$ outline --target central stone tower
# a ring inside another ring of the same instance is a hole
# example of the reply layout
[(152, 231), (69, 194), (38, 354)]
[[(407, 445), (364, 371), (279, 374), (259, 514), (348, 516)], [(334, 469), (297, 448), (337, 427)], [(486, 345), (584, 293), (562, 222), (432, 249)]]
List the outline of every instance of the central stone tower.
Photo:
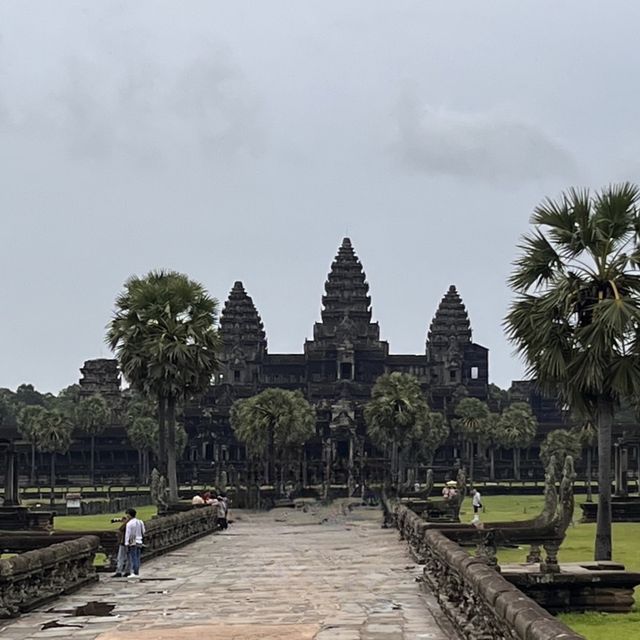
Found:
[[(387, 342), (381, 341), (378, 322), (372, 322), (371, 300), (365, 274), (349, 238), (344, 238), (332, 265), (325, 284), (325, 293), (322, 299), (321, 321), (314, 325), (313, 340), (305, 342), (305, 355), (309, 379), (309, 394), (311, 398), (343, 397), (368, 398), (371, 386), (384, 371), (388, 347)], [(333, 385), (333, 393), (327, 394), (327, 383)]]

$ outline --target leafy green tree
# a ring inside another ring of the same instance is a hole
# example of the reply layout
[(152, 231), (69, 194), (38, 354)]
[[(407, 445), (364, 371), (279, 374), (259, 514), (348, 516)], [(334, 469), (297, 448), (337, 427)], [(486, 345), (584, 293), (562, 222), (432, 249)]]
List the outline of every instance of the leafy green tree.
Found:
[(391, 446), (391, 481), (396, 488), (401, 480), (398, 476), (401, 465), (400, 455), (407, 443), (419, 439), (421, 435), (428, 433), (427, 425), (430, 414), (428, 405), (417, 378), (409, 374), (394, 372), (379, 376), (372, 390), (371, 399), (365, 406), (364, 413), (368, 433), (373, 442), (379, 446)]
[(418, 434), (419, 442), (419, 447), (427, 463), (431, 463), (435, 455), (437, 450), (446, 440), (449, 434), (449, 427), (442, 413), (429, 411), (425, 419), (419, 425)]
[(558, 429), (548, 433), (540, 448), (540, 457), (546, 469), (553, 455), (555, 459), (556, 469), (559, 475), (563, 468), (566, 456), (571, 456), (573, 460), (580, 455), (581, 449), (581, 444), (576, 434), (568, 430), (562, 429)]
[(571, 430), (581, 445), (586, 451), (586, 469), (587, 491), (587, 502), (593, 502), (592, 491), (592, 465), (593, 451), (597, 443), (598, 436), (596, 427), (591, 420), (586, 420), (577, 427)]
[(32, 405), (49, 406), (51, 398), (50, 394), (42, 394), (36, 390), (32, 384), (25, 383), (18, 386), (15, 393), (15, 398), (18, 403), (22, 405)]
[(453, 424), (458, 429), (462, 436), (465, 443), (466, 455), (469, 461), (469, 479), (473, 482), (474, 474), (474, 468), (475, 448), (485, 446), (489, 438), (488, 427), (488, 422), (490, 414), (487, 404), (478, 399), (469, 397), (461, 399), (455, 408), (455, 413), (456, 417)]
[(30, 485), (34, 486), (36, 482), (36, 448), (38, 443), (39, 433), (46, 411), (44, 407), (40, 405), (27, 405), (22, 408), (18, 415), (18, 430), (26, 442), (30, 443), (31, 449)]
[(55, 497), (56, 475), (55, 466), (57, 454), (63, 454), (67, 453), (71, 444), (71, 440), (73, 429), (73, 422), (62, 411), (55, 410), (45, 410), (41, 417), (37, 431), (37, 437), (36, 446), (39, 451), (50, 453), (50, 475), (51, 489), (50, 502), (51, 506), (55, 506)]
[(230, 415), (231, 425), (238, 440), (244, 444), (251, 455), (266, 458), (268, 471), (266, 481), (271, 484), (276, 482), (275, 466), (276, 456), (281, 456), (301, 446), (315, 434), (316, 415), (313, 408), (299, 391), (276, 389), (267, 389), (252, 397), (235, 401), (232, 406)]
[(160, 270), (151, 272), (144, 278), (132, 277), (125, 284), (124, 291), (117, 297), (114, 317), (108, 328), (107, 341), (116, 354), (123, 374), (134, 389), (157, 399), (159, 422), (158, 438), (159, 464), (167, 472), (170, 501), (178, 500), (178, 489), (176, 459), (176, 409), (179, 401), (189, 395), (201, 393), (207, 389), (218, 364), (217, 355), (219, 340), (216, 329), (217, 301), (208, 294), (202, 285), (177, 272)]
[(76, 425), (80, 430), (90, 436), (90, 473), (91, 483), (95, 484), (95, 440), (96, 436), (103, 432), (107, 426), (110, 419), (111, 414), (109, 406), (106, 400), (100, 394), (96, 394), (79, 400), (74, 412)]
[(520, 402), (516, 402), (509, 406), (502, 414), (498, 423), (497, 440), (503, 448), (512, 449), (513, 457), (514, 476), (516, 480), (520, 480), (520, 460), (521, 450), (530, 446), (536, 434), (538, 426), (538, 422), (531, 409), (528, 403)]
[(611, 534), (611, 433), (616, 408), (622, 400), (640, 395), (640, 343), (638, 339), (640, 324), (640, 258), (638, 201), (640, 192), (637, 186), (627, 183), (607, 187), (596, 193), (572, 189), (556, 200), (548, 199), (536, 208), (532, 218), (534, 230), (524, 237), (510, 282), (516, 296), (506, 319), (508, 334), (527, 363), (529, 373), (543, 389), (559, 395), (573, 413), (594, 421), (598, 432), (599, 477), (599, 503), (595, 545), (595, 560), (610, 560), (612, 555)]

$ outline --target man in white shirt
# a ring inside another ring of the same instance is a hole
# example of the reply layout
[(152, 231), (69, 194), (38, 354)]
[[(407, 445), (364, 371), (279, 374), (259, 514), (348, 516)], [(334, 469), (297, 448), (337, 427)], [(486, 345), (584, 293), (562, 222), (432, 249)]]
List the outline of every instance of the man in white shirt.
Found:
[(131, 573), (127, 578), (139, 578), (140, 559), (144, 534), (145, 536), (145, 527), (142, 520), (137, 519), (137, 513), (135, 509), (131, 508), (126, 511), (130, 518), (126, 526), (124, 541), (128, 551)]
[(482, 508), (481, 495), (479, 491), (473, 488), (471, 492), (472, 496), (472, 503), (474, 514), (477, 514)]

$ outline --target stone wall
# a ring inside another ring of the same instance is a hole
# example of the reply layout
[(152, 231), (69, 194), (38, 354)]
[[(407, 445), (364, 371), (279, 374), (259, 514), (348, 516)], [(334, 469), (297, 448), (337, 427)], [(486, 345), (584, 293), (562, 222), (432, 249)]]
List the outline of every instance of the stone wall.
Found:
[(13, 617), (38, 606), (60, 595), (71, 592), (97, 579), (96, 569), (93, 563), (95, 554), (99, 546), (99, 539), (94, 536), (83, 536), (76, 539), (54, 544), (7, 559), (0, 560), (0, 618)]
[[(204, 536), (217, 530), (217, 508), (206, 506), (171, 515), (159, 516), (145, 522), (146, 532), (142, 557), (143, 561)], [(118, 545), (115, 531), (100, 533), (100, 547), (107, 557), (107, 564), (103, 570), (114, 570), (117, 555)]]
[(554, 617), (505, 579), (482, 558), (470, 556), (463, 548), (436, 529), (430, 528), (420, 517), (403, 505), (383, 499), (385, 521), (398, 527), (402, 538), (407, 541), (416, 560), (424, 565), (424, 580), (437, 599), (443, 611), (464, 639), (475, 640), (585, 640)]

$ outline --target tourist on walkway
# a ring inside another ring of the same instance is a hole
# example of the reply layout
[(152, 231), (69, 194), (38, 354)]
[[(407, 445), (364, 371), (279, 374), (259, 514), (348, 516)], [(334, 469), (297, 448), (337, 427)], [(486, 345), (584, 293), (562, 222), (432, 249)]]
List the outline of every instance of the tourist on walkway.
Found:
[(443, 488), (442, 493), (444, 500), (449, 501), (456, 498), (458, 494), (457, 493), (457, 483), (453, 480), (449, 480)]
[(474, 514), (478, 513), (482, 510), (483, 506), (481, 500), (481, 495), (479, 491), (475, 489), (471, 490), (472, 499), (472, 503)]
[(143, 543), (143, 538), (145, 534), (145, 527), (143, 521), (138, 519), (136, 510), (132, 508), (125, 511), (130, 518), (126, 525), (125, 534), (125, 544), (128, 550), (128, 554), (131, 571), (127, 578), (139, 578), (140, 559)]
[(228, 521), (227, 517), (228, 513), (228, 508), (227, 499), (224, 494), (220, 494), (217, 499), (218, 518), (217, 522), (220, 529), (225, 530), (228, 528)]
[(130, 571), (130, 565), (128, 555), (128, 550), (125, 544), (125, 537), (126, 527), (130, 517), (127, 513), (121, 519), (121, 523), (117, 532), (118, 550), (116, 562), (116, 572), (113, 576), (114, 578), (126, 576)]

